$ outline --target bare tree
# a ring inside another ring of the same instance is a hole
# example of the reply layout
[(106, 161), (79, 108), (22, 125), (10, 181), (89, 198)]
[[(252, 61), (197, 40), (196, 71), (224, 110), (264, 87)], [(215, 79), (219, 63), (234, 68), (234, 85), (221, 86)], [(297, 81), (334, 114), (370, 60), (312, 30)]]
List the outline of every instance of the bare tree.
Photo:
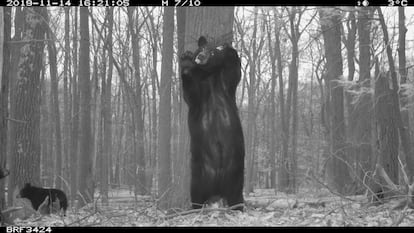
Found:
[(358, 21), (357, 26), (359, 38), (359, 67), (360, 73), (358, 82), (356, 88), (360, 90), (359, 101), (353, 106), (352, 117), (355, 121), (353, 125), (355, 129), (355, 143), (357, 143), (355, 157), (356, 155), (357, 172), (359, 180), (362, 181), (367, 171), (372, 171), (372, 148), (371, 144), (372, 124), (371, 120), (373, 108), (371, 93), (368, 91), (371, 85), (370, 82), (371, 78), (370, 72), (371, 54), (370, 56), (371, 38), (370, 40), (371, 26), (370, 17), (372, 16), (372, 12), (371, 8), (365, 8), (358, 12)]
[[(66, 180), (70, 181), (70, 147), (69, 143), (70, 135), (70, 119), (71, 115), (70, 107), (70, 103), (69, 96), (70, 98), (69, 87), (68, 85), (70, 74), (70, 27), (69, 29), (70, 23), (69, 17), (70, 15), (70, 8), (64, 8), (65, 16), (65, 34), (64, 36), (65, 40), (64, 60), (63, 69), (64, 67), (63, 80), (63, 103), (64, 107), (63, 118), (64, 118), (63, 125), (63, 162), (64, 166), (63, 170), (63, 174)], [(69, 187), (64, 184), (64, 190), (67, 191)]]
[(326, 76), (328, 80), (328, 86), (331, 93), (330, 109), (331, 121), (330, 119), (331, 139), (331, 157), (328, 164), (329, 178), (329, 183), (340, 193), (344, 194), (348, 192), (349, 186), (347, 185), (350, 179), (345, 157), (346, 155), (344, 145), (346, 137), (345, 133), (344, 114), (344, 108), (343, 87), (339, 82), (342, 77), (341, 35), (340, 26), (340, 13), (334, 8), (319, 8), (320, 20), (321, 27), (324, 40), (325, 54), (327, 62), (327, 72)]
[[(267, 32), (269, 52), (270, 57), (271, 69), (271, 84), (270, 103), (271, 107), (270, 112), (270, 117), (269, 121), (270, 127), (270, 131), (269, 133), (271, 138), (270, 141), (270, 165), (271, 169), (270, 174), (270, 182), (272, 188), (276, 188), (276, 148), (277, 142), (276, 121), (276, 84), (277, 80), (276, 73), (276, 51), (280, 45), (278, 44), (279, 40), (280, 27), (278, 26), (275, 29), (275, 36), (276, 38), (274, 46), (272, 44), (272, 24), (269, 16), (269, 21), (266, 22), (267, 28)], [(274, 19), (275, 25), (280, 25), (277, 22), (278, 20), (275, 8), (274, 11)]]
[[(399, 88), (393, 55), (391, 47), (389, 43), (389, 38), (386, 24), (380, 7), (375, 7), (378, 13), (379, 19), (383, 34), (383, 40), (386, 47), (386, 51), (388, 60), (390, 77), (391, 77), (391, 85), (388, 85), (390, 90), (389, 93), (391, 106), (393, 107), (393, 116), (388, 116), (390, 122), (382, 124), (383, 127), (388, 127), (384, 129), (391, 132), (385, 133), (379, 129), (378, 135), (380, 142), (383, 140), (383, 148), (380, 143), (380, 151), (379, 164), (383, 167), (385, 172), (390, 178), (393, 183), (398, 183), (398, 144), (399, 144), (397, 135), (392, 131), (393, 127), (397, 127), (401, 141), (402, 148), (404, 152), (406, 159), (408, 158), (407, 162), (412, 162), (411, 160), (412, 154), (410, 153), (411, 149), (409, 138), (409, 134), (404, 126), (403, 120), (400, 108), (400, 104), (398, 92)], [(383, 84), (386, 90), (387, 84)], [(380, 133), (385, 134), (383, 137)], [(396, 137), (391, 139), (391, 136)], [(385, 77), (386, 80), (389, 77)]]
[(171, 155), (171, 98), (171, 79), (172, 71), (173, 49), (174, 18), (174, 8), (164, 8), (163, 25), (162, 65), (161, 72), (160, 95), (159, 122), (158, 161), (158, 179), (159, 177), (158, 186), (158, 195), (160, 198), (160, 207), (165, 209), (171, 206), (173, 198), (171, 190), (172, 188)]
[(134, 25), (133, 15), (134, 9), (132, 8), (128, 8), (128, 24), (131, 36), (132, 48), (132, 53), (134, 68), (134, 77), (136, 84), (136, 90), (135, 94), (134, 107), (136, 113), (134, 121), (136, 121), (136, 131), (137, 137), (136, 141), (137, 147), (137, 154), (134, 155), (137, 161), (136, 166), (137, 166), (134, 172), (136, 181), (134, 182), (135, 186), (135, 194), (145, 194), (146, 192), (145, 162), (144, 137), (144, 121), (142, 111), (142, 95), (140, 67), (139, 46), (138, 29)]
[[(188, 108), (184, 100), (182, 93), (182, 82), (177, 82), (180, 84), (178, 88), (180, 90), (179, 101), (179, 117), (178, 121), (179, 125), (178, 132), (178, 147), (176, 153), (174, 157), (174, 162), (176, 169), (173, 169), (174, 177), (182, 177), (174, 180), (175, 184), (176, 199), (175, 206), (186, 207), (188, 206), (190, 197), (189, 193), (190, 171), (189, 167), (190, 153), (189, 147), (190, 143), (189, 135), (189, 131), (187, 122)], [(185, 38), (187, 11), (185, 8), (176, 8), (177, 32), (177, 37), (178, 51), (177, 51), (179, 55), (183, 54), (185, 50), (185, 44), (184, 42)], [(180, 66), (178, 66), (179, 72), (181, 74)]]
[[(5, 168), (7, 159), (7, 138), (8, 126), (7, 119), (9, 112), (8, 108), (9, 102), (9, 78), (10, 56), (10, 49), (7, 43), (9, 43), (11, 39), (11, 8), (5, 8), (0, 9), (0, 76), (0, 141), (0, 168)], [(5, 193), (4, 189), (5, 185), (5, 181), (3, 178), (0, 182), (0, 209), (4, 209), (6, 206)]]
[(254, 7), (254, 12), (253, 33), (251, 43), (248, 48), (253, 51), (246, 51), (248, 55), (249, 69), (248, 101), (247, 114), (247, 127), (245, 139), (246, 143), (246, 170), (245, 189), (246, 193), (253, 192), (254, 184), (254, 165), (256, 154), (254, 148), (255, 128), (256, 114), (254, 110), (256, 105), (256, 68), (258, 55), (257, 42), (258, 14), (258, 7)]
[(10, 94), (14, 95), (11, 111), (11, 123), (14, 128), (11, 138), (13, 139), (11, 146), (12, 157), (11, 164), (11, 173), (9, 191), (9, 195), (13, 195), (13, 192), (16, 186), (22, 186), (25, 182), (29, 182), (40, 185), (40, 118), (40, 72), (43, 65), (43, 54), (46, 25), (44, 19), (47, 13), (45, 8), (23, 8), (24, 24), (24, 32), (30, 31), (33, 33), (23, 33), (22, 39), (28, 42), (20, 48), (20, 56), (17, 74), (13, 75), (15, 78), (15, 85), (16, 89)]
[[(256, 137), (257, 134), (255, 125), (257, 116), (256, 111), (258, 107), (258, 99), (256, 95), (260, 82), (259, 67), (259, 63), (257, 63), (260, 53), (265, 41), (263, 37), (258, 37), (260, 24), (258, 11), (258, 7), (255, 7), (253, 11), (253, 22), (251, 39), (247, 40), (246, 35), (247, 34), (241, 23), (236, 21), (236, 27), (241, 37), (240, 43), (243, 51), (246, 56), (248, 69), (246, 67), (246, 79), (243, 79), (246, 87), (247, 87), (248, 98), (247, 109), (247, 124), (245, 137), (246, 155), (245, 160), (246, 166), (245, 192), (248, 193), (252, 192), (254, 187), (255, 170), (255, 166), (257, 159), (256, 146), (257, 142)], [(242, 96), (243, 99), (244, 92)]]
[[(285, 108), (283, 111), (284, 116), (283, 137), (285, 138), (283, 144), (283, 150), (281, 158), (281, 164), (279, 182), (279, 189), (291, 193), (296, 192), (297, 188), (296, 180), (297, 172), (297, 146), (298, 136), (297, 138), (298, 130), (298, 84), (299, 54), (300, 56), (299, 47), (299, 41), (302, 34), (316, 16), (316, 13), (312, 15), (310, 20), (300, 29), (303, 14), (307, 8), (295, 7), (291, 8), (286, 8), (288, 15), (288, 23), (284, 24), (283, 28), (292, 45), (291, 56), (291, 61), (289, 65), (289, 76), (288, 78), (289, 82), (286, 102), (282, 104)], [(291, 150), (289, 155), (289, 142), (290, 140)]]
[[(356, 127), (358, 119), (355, 113), (355, 107), (353, 103), (353, 99), (352, 90), (355, 88), (353, 84), (351, 88), (346, 88), (345, 91), (346, 120), (348, 140), (351, 143), (347, 143), (347, 161), (352, 165), (351, 169), (358, 169), (359, 171), (363, 170), (358, 166), (354, 166), (356, 160), (360, 157), (356, 157), (357, 145), (358, 141), (356, 138), (355, 133), (359, 127)], [(342, 40), (345, 46), (347, 51), (348, 81), (353, 82), (355, 74), (355, 49), (357, 28), (357, 24), (355, 16), (355, 12), (351, 10), (348, 14), (348, 18), (345, 22), (347, 33), (347, 35), (341, 23), (342, 36)], [(366, 109), (363, 110), (367, 111)]]
[[(57, 60), (56, 56), (57, 56), (56, 46), (54, 42), (54, 35), (49, 29), (47, 33), (49, 40), (47, 44), (48, 51), (49, 65), (49, 69), (51, 80), (51, 98), (52, 118), (54, 128), (54, 132), (56, 147), (54, 155), (55, 155), (54, 172), (54, 179), (55, 187), (60, 189), (62, 181), (62, 140), (60, 118), (60, 114), (58, 94)], [(50, 22), (48, 16), (47, 20)]]
[[(158, 75), (157, 73), (159, 40), (160, 35), (159, 34), (160, 28), (159, 24), (160, 23), (156, 24), (154, 16), (149, 10), (150, 9), (146, 8), (146, 12), (149, 18), (149, 26), (151, 43), (150, 43), (152, 50), (152, 59), (151, 82), (151, 94), (152, 95), (148, 94), (148, 98), (152, 98), (153, 100), (157, 100), (157, 91), (159, 88)], [(150, 143), (149, 148), (151, 152), (149, 156), (150, 156), (150, 167), (155, 168), (155, 164), (157, 152), (158, 127), (157, 110), (157, 105), (155, 101), (149, 106), (148, 110), (152, 115), (150, 118), (151, 125), (150, 130), (151, 134), (150, 139)], [(153, 178), (154, 175), (152, 171), (156, 169), (151, 169), (150, 172), (150, 178), (151, 184), (147, 184), (151, 187)]]
[(80, 148), (78, 164), (79, 164), (78, 180), (80, 196), (79, 199), (79, 206), (81, 207), (93, 201), (93, 189), (92, 162), (92, 152), (91, 117), (91, 105), (90, 107), (91, 97), (90, 72), (89, 62), (90, 58), (89, 51), (89, 31), (88, 8), (80, 8), (80, 43), (79, 66), (80, 107)]
[[(277, 188), (281, 191), (284, 191), (284, 188), (288, 186), (288, 177), (289, 175), (287, 169), (285, 169), (285, 162), (288, 158), (289, 140), (289, 123), (288, 116), (286, 113), (285, 102), (284, 85), (283, 74), (282, 57), (280, 41), (280, 30), (282, 29), (277, 29), (275, 35), (275, 54), (277, 58), (278, 79), (279, 89), (279, 96), (278, 94), (279, 102), (279, 109), (280, 124), (282, 128), (281, 130), (282, 150), (280, 158), (280, 162), (278, 174), (278, 183), (279, 187)], [(280, 16), (275, 12), (275, 19), (278, 19)], [(279, 25), (280, 20), (276, 20), (276, 24)]]
[[(112, 154), (112, 111), (111, 106), (112, 89), (113, 61), (114, 60), (112, 54), (113, 54), (112, 46), (108, 46), (108, 53), (112, 55), (108, 57), (108, 71), (107, 78), (103, 76), (102, 79), (107, 79), (104, 83), (105, 85), (101, 87), (104, 96), (102, 105), (103, 111), (103, 144), (102, 165), (101, 169), (102, 169), (101, 183), (100, 183), (102, 199), (104, 203), (108, 203), (108, 194), (109, 172), (109, 161)], [(108, 31), (108, 36), (107, 45), (113, 45), (113, 37), (112, 39), (114, 20), (114, 8), (108, 8), (107, 11), (109, 28)]]
[[(408, 102), (408, 98), (406, 94), (402, 91), (400, 92), (401, 112), (402, 124), (404, 124), (400, 127), (401, 133), (400, 131), (401, 138), (405, 138), (402, 142), (403, 149), (405, 153), (405, 158), (407, 166), (407, 171), (409, 179), (413, 179), (414, 173), (414, 163), (413, 146), (411, 140), (409, 118), (408, 110), (407, 106)], [(405, 25), (405, 7), (398, 7), (399, 25), (399, 37), (398, 41), (399, 46), (398, 50), (399, 64), (400, 84), (403, 85), (407, 83), (407, 77), (406, 54), (406, 45), (405, 45), (407, 29)]]
[(71, 140), (70, 153), (71, 157), (70, 162), (70, 170), (71, 174), (70, 178), (71, 184), (71, 200), (73, 201), (77, 198), (76, 194), (79, 186), (77, 178), (78, 171), (79, 143), (78, 139), (79, 131), (79, 117), (80, 103), (79, 105), (80, 98), (80, 94), (78, 86), (78, 34), (78, 8), (75, 8), (74, 15), (73, 45), (73, 63), (74, 69), (72, 80), (72, 119), (73, 119), (71, 127)]
[[(398, 146), (399, 142), (398, 137), (398, 129), (396, 125), (396, 119), (393, 113), (392, 96), (392, 89), (390, 89), (387, 75), (382, 73), (377, 77), (375, 85), (375, 115), (377, 124), (378, 144), (379, 155), (377, 163), (381, 165), (394, 184), (398, 183)], [(387, 191), (372, 184), (371, 185), (370, 189), (376, 192)], [(380, 179), (378, 183), (385, 187), (386, 183)]]

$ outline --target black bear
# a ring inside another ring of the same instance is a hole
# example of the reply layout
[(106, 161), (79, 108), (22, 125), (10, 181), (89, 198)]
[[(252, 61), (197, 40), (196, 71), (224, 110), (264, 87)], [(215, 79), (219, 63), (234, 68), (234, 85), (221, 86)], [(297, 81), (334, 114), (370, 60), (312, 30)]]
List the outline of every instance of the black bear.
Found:
[[(200, 37), (198, 41), (199, 48), (193, 53), (189, 51), (185, 52), (180, 58), (181, 75), (183, 90), (183, 97), (189, 108), (188, 117), (188, 123), (191, 141), (191, 199), (193, 208), (200, 208), (205, 204), (218, 197), (222, 198), (224, 203), (230, 206), (243, 203), (244, 159), (245, 155), (243, 133), (236, 103), (236, 89), (241, 77), (241, 65), (237, 51), (227, 44), (213, 49), (209, 46), (205, 37)], [(243, 210), (243, 205), (234, 209)]]
[(56, 189), (49, 189), (32, 186), (30, 183), (26, 183), (25, 185), (20, 191), (17, 197), (22, 198), (26, 198), (30, 200), (35, 210), (38, 210), (39, 206), (44, 202), (46, 198), (48, 198), (47, 203), (48, 201), (48, 205), (52, 210), (53, 208), (53, 203), (57, 201), (58, 199), (60, 208), (64, 210), (63, 211), (64, 215), (65, 215), (68, 204), (66, 195), (62, 190)]

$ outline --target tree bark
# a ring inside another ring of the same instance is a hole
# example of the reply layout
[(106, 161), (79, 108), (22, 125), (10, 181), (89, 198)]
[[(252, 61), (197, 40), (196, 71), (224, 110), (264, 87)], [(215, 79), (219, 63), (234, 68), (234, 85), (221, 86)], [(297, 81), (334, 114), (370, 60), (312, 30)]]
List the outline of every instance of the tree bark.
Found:
[[(277, 123), (276, 116), (276, 84), (277, 80), (276, 71), (276, 52), (277, 48), (276, 47), (281, 45), (275, 43), (273, 48), (272, 43), (272, 35), (271, 37), (272, 29), (270, 20), (267, 24), (267, 32), (269, 51), (271, 67), (271, 84), (270, 103), (270, 107), (269, 120), (270, 128), (269, 132), (270, 136), (270, 153), (269, 155), (271, 172), (270, 170), (270, 184), (271, 188), (276, 189), (276, 145), (278, 144), (277, 140), (276, 121)], [(276, 27), (275, 31), (275, 35), (277, 38), (279, 33), (280, 27)], [(275, 25), (279, 25), (277, 23), (276, 12), (274, 15)]]
[[(151, 152), (149, 155), (150, 157), (150, 167), (151, 167), (149, 179), (146, 179), (151, 182), (147, 184), (149, 189), (147, 190), (151, 190), (154, 175), (154, 171), (156, 168), (156, 162), (155, 164), (157, 153), (157, 140), (158, 136), (157, 127), (158, 129), (157, 121), (158, 123), (157, 114), (157, 105), (155, 101), (157, 98), (157, 90), (160, 85), (157, 85), (158, 77), (157, 71), (158, 61), (158, 46), (159, 28), (156, 27), (154, 20), (154, 16), (149, 12), (148, 8), (146, 8), (149, 15), (151, 28), (151, 34), (152, 42), (151, 40), (152, 56), (151, 87), (151, 94), (153, 101), (153, 103), (148, 107), (150, 123), (151, 127), (150, 128), (151, 133), (150, 139), (150, 143), (149, 148)], [(149, 94), (148, 92), (148, 97), (150, 97)]]
[[(182, 84), (180, 79), (180, 84), (178, 88), (180, 92), (179, 98), (179, 107), (180, 111), (179, 113), (178, 146), (175, 158), (176, 169), (173, 170), (174, 174), (176, 187), (174, 196), (178, 197), (174, 205), (184, 208), (188, 208), (190, 196), (189, 194), (190, 186), (190, 166), (189, 168), (190, 160), (190, 152), (189, 148), (190, 144), (189, 131), (187, 122), (188, 108), (184, 100), (182, 93)], [(185, 50), (185, 45), (184, 41), (185, 39), (187, 11), (185, 8), (176, 8), (177, 34), (178, 54), (183, 54)], [(178, 66), (178, 73), (181, 74), (180, 66)]]
[(22, 40), (29, 41), (20, 48), (20, 58), (16, 77), (15, 90), (11, 93), (14, 97), (15, 102), (12, 106), (11, 117), (14, 130), (12, 137), (11, 151), (12, 153), (10, 183), (9, 190), (14, 190), (16, 186), (21, 187), (24, 183), (29, 182), (35, 185), (40, 185), (40, 72), (43, 65), (43, 53), (46, 25), (43, 20), (47, 13), (45, 8), (36, 7), (32, 8), (23, 8), (24, 13), (23, 34)]
[(146, 171), (144, 143), (144, 121), (142, 111), (142, 93), (140, 68), (140, 56), (138, 32), (134, 29), (133, 12), (133, 8), (128, 8), (128, 24), (131, 35), (132, 47), (134, 70), (134, 78), (136, 88), (135, 95), (135, 102), (137, 129), (136, 127), (137, 139), (137, 154), (135, 155), (137, 160), (137, 168), (135, 172), (136, 177), (135, 186), (135, 192), (138, 194), (146, 194)]
[[(10, 104), (9, 115), (11, 117), (12, 108), (16, 105), (15, 95), (10, 93), (10, 90), (16, 89), (16, 85), (17, 79), (16, 77), (18, 72), (18, 64), (20, 57), (20, 50), (23, 45), (20, 43), (11, 43), (7, 45), (9, 45), (10, 51), (10, 69), (7, 75), (11, 78), (8, 79), (9, 83), (9, 99), (10, 97), (9, 104)], [(24, 20), (23, 8), (16, 8), (14, 20), (15, 32), (14, 37), (10, 40), (14, 41), (18, 41), (22, 40), (23, 28)], [(8, 121), (7, 146), (7, 159), (11, 167), (13, 145), (15, 132), (15, 125)], [(13, 188), (8, 188), (8, 194), (7, 203), (13, 203)], [(12, 187), (13, 185), (11, 180), (9, 179), (8, 183), (8, 187)], [(10, 15), (11, 18), (11, 12)]]
[[(104, 193), (103, 186), (105, 182), (104, 174), (102, 169), (104, 161), (104, 135), (103, 137), (104, 131), (104, 124), (105, 98), (105, 94), (107, 63), (108, 57), (106, 53), (108, 49), (103, 48), (101, 52), (101, 56), (100, 65), (98, 69), (98, 56), (94, 57), (93, 65), (94, 69), (93, 76), (97, 76), (98, 74), (97, 69), (101, 70), (99, 75), (101, 83), (100, 88), (100, 99), (99, 97), (100, 105), (100, 109), (96, 108), (96, 114), (94, 110), (93, 113), (97, 116), (96, 123), (97, 121), (96, 132), (96, 155), (94, 159), (95, 163), (95, 168), (94, 172), (98, 175), (97, 179), (99, 182), (99, 190)], [(97, 102), (98, 100), (97, 96), (99, 90), (95, 89), (94, 98)], [(101, 202), (105, 203), (105, 197), (103, 197)], [(107, 39), (104, 43), (108, 43)], [(95, 50), (98, 52), (98, 49)], [(108, 17), (108, 15), (105, 16)]]
[[(289, 119), (286, 113), (284, 87), (283, 72), (282, 57), (280, 45), (280, 29), (275, 31), (275, 41), (276, 45), (275, 52), (277, 60), (278, 79), (279, 87), (279, 96), (278, 94), (279, 102), (279, 110), (280, 114), (279, 114), (281, 129), (280, 137), (282, 141), (282, 147), (279, 164), (278, 179), (278, 190), (283, 192), (288, 185), (288, 176), (289, 176), (286, 164), (289, 154), (288, 155), (289, 149)], [(275, 12), (275, 18), (280, 17)], [(279, 25), (279, 21), (277, 21), (275, 25)]]
[(160, 93), (159, 123), (158, 160), (158, 176), (159, 180), (158, 187), (158, 196), (160, 200), (159, 206), (164, 209), (170, 208), (172, 203), (172, 194), (171, 190), (173, 190), (171, 164), (171, 112), (171, 81), (172, 71), (173, 49), (174, 18), (174, 8), (164, 8), (163, 23), (162, 64), (161, 72)]
[[(398, 129), (396, 125), (396, 119), (393, 112), (393, 95), (392, 91), (389, 87), (388, 77), (384, 74), (380, 74), (375, 83), (375, 114), (377, 123), (378, 145), (379, 155), (378, 162), (384, 169), (387, 174), (394, 183), (394, 184), (398, 184), (398, 147), (399, 143), (398, 136)], [(379, 183), (385, 186), (387, 184), (380, 180)]]
[[(292, 117), (292, 128), (291, 132), (292, 134), (291, 153), (287, 162), (288, 172), (288, 186), (286, 190), (289, 193), (295, 193), (297, 188), (296, 186), (297, 164), (297, 157), (296, 153), (297, 149), (297, 135), (298, 113), (298, 71), (299, 53), (298, 44), (300, 36), (299, 31), (300, 16), (304, 13), (297, 10), (294, 6), (291, 11), (289, 16), (290, 26), (290, 37), (292, 45), (292, 57), (291, 62), (289, 68), (289, 89), (291, 89), (291, 101), (287, 103), (291, 105), (292, 111), (291, 115)], [(298, 21), (299, 22), (295, 23), (296, 15), (298, 15)]]
[(81, 127), (80, 134), (80, 148), (78, 164), (79, 164), (78, 180), (80, 196), (79, 199), (79, 208), (93, 201), (93, 185), (92, 164), (93, 164), (91, 151), (92, 151), (91, 119), (91, 105), (90, 107), (91, 97), (90, 73), (89, 60), (90, 62), (89, 52), (89, 29), (88, 8), (80, 8), (80, 45), (79, 64), (80, 98), (80, 123)]
[[(414, 175), (414, 162), (413, 147), (411, 141), (412, 137), (410, 133), (409, 115), (408, 108), (408, 97), (404, 91), (400, 91), (401, 112), (402, 124), (401, 131), (400, 133), (402, 138), (406, 138), (402, 141), (403, 147), (405, 154), (405, 158), (407, 166), (407, 173), (411, 183)], [(404, 7), (398, 7), (399, 25), (399, 46), (398, 50), (399, 62), (400, 84), (403, 85), (407, 83), (406, 51), (406, 46), (405, 44), (407, 28), (405, 26), (405, 11)]]
[[(358, 141), (355, 136), (357, 131), (358, 127), (356, 127), (358, 119), (355, 113), (355, 107), (353, 103), (353, 95), (351, 91), (357, 86), (353, 85), (345, 89), (346, 119), (346, 126), (347, 124), (346, 132), (348, 136), (347, 149), (346, 151), (348, 160), (353, 167), (351, 168), (361, 172), (360, 166), (356, 165), (360, 159), (356, 153), (358, 150)], [(348, 80), (354, 85), (355, 65), (355, 49), (356, 39), (357, 25), (354, 11), (350, 11), (346, 22), (347, 32), (347, 36), (343, 35), (343, 40), (347, 50), (348, 76)], [(344, 33), (345, 34), (344, 30), (342, 30)]]
[(344, 108), (343, 87), (339, 83), (342, 77), (341, 37), (340, 26), (340, 14), (333, 8), (319, 8), (320, 22), (324, 40), (325, 54), (327, 62), (327, 77), (329, 84), (329, 90), (331, 94), (330, 109), (331, 121), (330, 119), (331, 139), (331, 157), (328, 164), (329, 174), (330, 174), (328, 182), (341, 194), (346, 194), (349, 190), (349, 186), (350, 178), (345, 156), (346, 156), (344, 145), (346, 140), (344, 118)]
[(349, 12), (348, 20), (346, 23), (348, 31), (348, 36), (344, 44), (346, 44), (345, 45), (347, 49), (348, 72), (348, 81), (352, 81), (354, 80), (355, 68), (355, 64), (354, 60), (355, 56), (355, 46), (356, 38), (357, 26), (356, 24), (355, 13), (352, 11)]
[[(95, 186), (96, 188), (100, 183), (98, 179), (104, 177), (98, 173), (103, 171), (100, 169), (102, 166), (103, 158), (102, 160), (103, 152), (99, 153), (98, 144), (100, 141), (102, 145), (102, 139), (98, 136), (99, 131), (98, 129), (103, 127), (99, 127), (102, 123), (101, 115), (102, 105), (99, 101), (98, 95), (101, 93), (100, 90), (99, 85), (98, 70), (100, 70), (98, 67), (98, 52), (100, 45), (100, 41), (96, 42), (95, 35), (95, 31), (93, 30), (91, 31), (92, 37), (91, 43), (94, 51), (92, 52), (94, 55), (92, 60), (91, 75), (91, 127), (92, 147), (91, 152), (93, 164), (92, 163), (93, 177), (94, 181), (98, 182)], [(103, 60), (102, 64), (103, 63), (107, 60)], [(101, 188), (101, 186), (98, 187)]]
[(107, 12), (109, 18), (108, 22), (109, 26), (108, 33), (108, 46), (108, 54), (111, 54), (108, 59), (108, 71), (107, 78), (105, 86), (100, 88), (105, 89), (104, 94), (104, 102), (102, 103), (103, 107), (103, 144), (103, 149), (102, 166), (101, 189), (103, 197), (102, 201), (105, 203), (108, 203), (109, 164), (110, 158), (111, 160), (112, 150), (112, 111), (111, 107), (112, 87), (113, 63), (113, 54), (112, 47), (113, 39), (112, 39), (114, 20), (114, 8), (109, 8)]
[[(361, 95), (361, 100), (356, 103), (353, 107), (353, 117), (355, 120), (355, 143), (357, 143), (355, 156), (356, 154), (357, 172), (359, 181), (363, 181), (366, 174), (366, 172), (374, 170), (371, 163), (372, 159), (372, 126), (372, 107), (373, 105), (370, 92), (363, 91)], [(365, 8), (358, 12), (358, 21), (357, 26), (359, 37), (359, 58), (360, 76), (356, 88), (361, 89), (368, 89), (371, 87), (370, 66), (371, 61), (370, 57), (371, 41), (370, 36), (371, 30), (371, 24), (370, 20), (372, 13), (370, 8)]]
[(78, 168), (79, 146), (78, 140), (79, 130), (79, 112), (80, 108), (79, 103), (80, 95), (78, 86), (78, 35), (77, 37), (78, 29), (78, 8), (75, 8), (74, 15), (73, 45), (73, 62), (74, 70), (72, 80), (72, 117), (73, 121), (71, 129), (71, 142), (70, 153), (71, 157), (70, 162), (70, 168), (71, 174), (70, 178), (71, 182), (71, 198), (73, 204), (77, 198), (77, 193), (79, 185), (78, 182), (77, 177), (79, 166)]
[[(0, 119), (0, 168), (3, 169), (6, 167), (7, 155), (7, 139), (8, 125), (7, 118), (9, 114), (9, 108), (8, 110), (9, 100), (9, 70), (11, 58), (10, 53), (10, 47), (9, 43), (11, 39), (11, 8), (3, 7), (0, 11), (0, 33), (0, 54)], [(4, 209), (6, 206), (5, 191), (5, 178), (0, 181), (0, 209)]]
[(43, 66), (41, 70), (40, 86), (41, 90), (41, 107), (40, 105), (41, 113), (41, 123), (40, 127), (41, 147), (41, 154), (40, 159), (41, 163), (40, 172), (42, 178), (41, 183), (42, 185), (53, 186), (53, 180), (54, 166), (52, 154), (53, 154), (53, 128), (50, 122), (52, 122), (51, 115), (51, 104), (51, 100), (49, 92), (51, 90), (47, 88), (45, 78), (45, 72), (46, 68)]
[[(64, 60), (63, 89), (64, 95), (63, 99), (64, 111), (63, 134), (63, 165), (64, 163), (63, 173), (65, 180), (70, 181), (70, 151), (69, 147), (70, 131), (70, 110), (69, 91), (68, 80), (70, 76), (70, 22), (69, 18), (70, 10), (67, 6), (64, 10), (65, 12), (65, 43)], [(69, 188), (65, 185), (63, 186), (65, 193), (68, 193)]]
[(254, 172), (255, 152), (254, 145), (256, 118), (257, 113), (255, 112), (256, 100), (256, 70), (257, 50), (257, 46), (256, 42), (257, 34), (258, 7), (254, 7), (254, 12), (253, 33), (251, 43), (251, 50), (245, 52), (248, 53), (253, 53), (248, 55), (249, 71), (248, 101), (247, 114), (247, 129), (245, 137), (246, 147), (246, 169), (245, 190), (246, 194), (253, 192), (254, 186)]
[[(396, 124), (398, 128), (402, 147), (406, 160), (408, 157), (408, 162), (412, 163), (411, 158), (412, 158), (411, 147), (409, 140), (409, 135), (408, 130), (404, 126), (401, 112), (398, 92), (399, 88), (398, 84), (396, 71), (391, 47), (389, 41), (387, 29), (383, 15), (380, 7), (376, 7), (379, 17), (379, 19), (383, 33), (383, 38), (385, 46), (386, 44), (386, 49), (388, 60), (392, 86), (390, 88), (392, 91), (392, 104), (394, 108), (393, 110)], [(392, 172), (394, 170), (392, 167), (388, 168), (384, 167), (385, 173)], [(396, 161), (398, 154), (391, 159)], [(391, 153), (389, 156), (393, 156)], [(397, 171), (398, 174), (398, 168)]]
[[(60, 118), (60, 113), (58, 93), (58, 87), (57, 66), (57, 62), (56, 55), (57, 57), (56, 47), (54, 43), (54, 37), (51, 31), (49, 29), (47, 34), (49, 40), (47, 44), (48, 51), (49, 65), (49, 69), (51, 80), (51, 98), (52, 106), (51, 104), (52, 114), (53, 120), (52, 120), (54, 128), (54, 132), (56, 147), (54, 155), (55, 162), (54, 166), (55, 170), (54, 179), (54, 187), (61, 189), (62, 179), (62, 140)], [(49, 19), (46, 20), (50, 23)]]

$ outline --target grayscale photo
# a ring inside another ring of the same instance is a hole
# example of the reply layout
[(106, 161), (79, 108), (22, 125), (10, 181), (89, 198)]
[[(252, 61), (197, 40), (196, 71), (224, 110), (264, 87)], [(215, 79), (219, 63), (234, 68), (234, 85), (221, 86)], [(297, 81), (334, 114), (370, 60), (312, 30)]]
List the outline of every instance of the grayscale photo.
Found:
[(407, 0), (389, 0), (378, 6), (366, 0), (356, 1), (347, 6), (299, 5), (241, 5), (205, 6), (206, 0), (176, 0), (175, 5), (165, 0), (140, 5), (130, 0), (6, 0), (0, 10), (0, 222), (10, 232), (53, 232), (55, 227), (75, 228), (136, 227), (414, 227), (414, 9)]

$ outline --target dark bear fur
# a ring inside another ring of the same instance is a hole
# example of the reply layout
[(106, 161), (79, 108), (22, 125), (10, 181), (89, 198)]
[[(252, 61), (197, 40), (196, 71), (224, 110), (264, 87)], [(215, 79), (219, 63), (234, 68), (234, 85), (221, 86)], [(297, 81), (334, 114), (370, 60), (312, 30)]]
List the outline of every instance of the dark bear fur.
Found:
[[(209, 48), (207, 40), (201, 36), (198, 42), (199, 47), (194, 53), (187, 51), (180, 57), (181, 73), (184, 99), (189, 108), (188, 120), (191, 142), (191, 199), (193, 208), (199, 208), (218, 196), (229, 206), (243, 204), (244, 158), (245, 154), (243, 133), (236, 103), (236, 90), (241, 78), (241, 70), (240, 59), (235, 49), (228, 45), (224, 45), (216, 48)], [(243, 210), (243, 206), (235, 209)]]
[(2, 179), (9, 175), (10, 173), (8, 169), (4, 168), (0, 168), (0, 179)]
[[(59, 202), (60, 209), (63, 209), (64, 216), (65, 215), (68, 205), (68, 203), (66, 195), (62, 190), (56, 189), (49, 189), (33, 186), (29, 183), (26, 183), (24, 187), (20, 190), (18, 197), (22, 198), (26, 198), (30, 200), (35, 210), (38, 210), (39, 206), (43, 203), (48, 196), (49, 196), (48, 200), (48, 206), (52, 209), (53, 205), (52, 202), (55, 202), (58, 200)], [(51, 203), (50, 201), (51, 199), (52, 201)]]

